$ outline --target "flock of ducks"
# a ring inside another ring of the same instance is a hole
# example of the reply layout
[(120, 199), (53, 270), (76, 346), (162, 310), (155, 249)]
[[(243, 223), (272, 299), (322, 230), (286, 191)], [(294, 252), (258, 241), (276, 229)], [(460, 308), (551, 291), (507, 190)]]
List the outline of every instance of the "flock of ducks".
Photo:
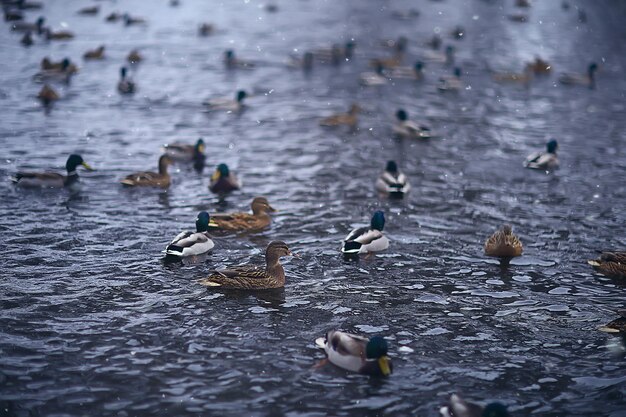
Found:
[[(436, 34), (425, 43), (429, 48), (413, 65), (403, 66), (409, 40), (405, 36), (386, 43), (392, 56), (375, 58), (370, 61), (371, 70), (360, 74), (359, 83), (364, 86), (383, 86), (393, 79), (409, 79), (418, 82), (426, 82), (424, 67), (436, 63), (450, 67), (450, 75), (437, 79), (436, 88), (442, 93), (463, 90), (462, 70), (455, 62), (456, 46), (448, 45), (441, 51), (443, 40)], [(276, 211), (265, 197), (255, 197), (251, 204), (251, 213), (210, 214), (205, 211), (198, 213), (195, 231), (182, 231), (163, 250), (167, 259), (195, 259), (213, 250), (215, 245), (209, 233), (256, 232), (266, 230), (271, 224), (271, 213)], [(387, 355), (388, 348), (386, 340), (379, 336), (368, 338), (333, 330), (314, 342), (325, 351), (329, 361), (347, 370), (372, 375), (389, 376), (392, 372), (392, 364)], [(295, 256), (283, 241), (272, 241), (265, 250), (265, 266), (242, 265), (212, 272), (199, 283), (211, 288), (257, 290), (280, 288), (285, 285), (285, 272), (280, 262), (280, 257)], [(158, 172), (142, 171), (129, 174), (119, 182), (126, 187), (149, 187), (168, 188), (172, 182), (167, 168), (174, 163), (190, 164), (200, 173), (205, 167), (205, 142), (200, 138), (195, 144), (177, 143), (166, 144), (158, 161)], [(19, 0), (11, 1), (3, 0), (5, 19), (11, 21), (11, 30), (23, 32), (22, 45), (31, 46), (36, 36), (46, 41), (71, 39), (75, 36), (69, 31), (55, 31), (45, 26), (45, 17), (40, 17), (33, 23), (24, 22), (22, 11), (42, 5)], [(372, 214), (370, 225), (352, 230), (341, 243), (341, 252), (346, 256), (370, 255), (387, 249), (391, 243), (384, 234), (385, 216), (381, 210)], [(77, 167), (93, 170), (80, 155), (69, 155), (66, 165), (67, 175), (45, 172), (18, 172), (12, 179), (17, 185), (26, 187), (71, 188), (78, 183)], [(45, 83), (38, 95), (44, 106), (49, 106), (61, 97), (48, 83), (57, 82), (69, 83), (79, 69), (67, 58), (56, 63), (45, 57), (41, 62), (41, 70), (33, 77), (36, 81)], [(310, 71), (317, 64), (339, 65), (352, 59), (356, 46), (355, 40), (350, 40), (343, 45), (335, 44), (330, 48), (307, 51), (301, 56), (291, 56), (287, 66)], [(485, 241), (484, 251), (487, 256), (498, 257), (505, 266), (512, 258), (522, 256), (523, 246), (509, 225), (504, 225)], [(383, 171), (374, 183), (375, 190), (383, 198), (402, 198), (412, 189), (408, 178), (400, 169), (395, 161), (388, 161)], [(406, 109), (397, 109), (391, 130), (399, 138), (427, 140), (438, 136), (426, 124), (411, 120)], [(467, 403), (455, 394), (441, 411), (443, 416), (506, 416), (508, 411), (501, 404), (495, 403), (483, 408)], [(528, 85), (535, 76), (548, 76), (554, 68), (540, 57), (525, 65), (523, 73), (491, 73), (496, 82), (516, 82)], [(222, 198), (242, 187), (234, 172), (225, 164), (221, 162), (210, 177), (209, 190)], [(601, 273), (626, 279), (626, 252), (607, 252), (589, 263)], [(557, 141), (553, 139), (547, 143), (545, 151), (532, 154), (524, 162), (524, 167), (541, 170), (555, 170), (558, 166)], [(344, 126), (356, 129), (361, 106), (354, 102), (347, 112), (324, 117), (318, 123), (325, 128)], [(234, 98), (208, 99), (202, 103), (207, 109), (237, 112), (243, 108), (247, 92), (237, 91)], [(558, 78), (562, 84), (595, 87), (595, 74), (599, 66), (591, 62), (585, 74), (563, 74)], [(252, 70), (258, 63), (238, 58), (231, 48), (224, 52), (223, 60), (226, 70)], [(127, 67), (122, 66), (117, 88), (121, 94), (134, 94), (138, 89), (136, 83), (129, 77)], [(123, 21), (126, 26), (145, 24), (145, 19), (115, 12), (105, 17), (107, 22)], [(83, 53), (84, 60), (105, 60), (105, 45)], [(605, 328), (624, 332), (626, 311), (621, 311), (623, 317), (608, 324)], [(214, 25), (204, 23), (199, 28), (199, 36), (211, 36), (215, 31)], [(128, 65), (135, 65), (144, 59), (136, 49), (127, 56)], [(451, 31), (452, 38), (458, 41), (466, 38), (466, 31), (460, 26)], [(78, 10), (79, 15), (98, 15), (99, 5)], [(420, 13), (413, 9), (394, 17), (401, 19), (413, 19)], [(517, 0), (516, 6), (522, 8), (530, 7), (529, 1)], [(525, 15), (513, 15), (512, 21), (527, 21)]]

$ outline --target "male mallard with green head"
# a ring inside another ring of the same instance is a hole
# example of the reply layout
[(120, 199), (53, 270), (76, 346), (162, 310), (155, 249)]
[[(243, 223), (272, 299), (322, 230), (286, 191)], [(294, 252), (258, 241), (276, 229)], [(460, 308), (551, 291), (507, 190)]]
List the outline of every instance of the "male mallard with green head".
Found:
[(181, 259), (191, 256), (195, 256), (203, 254), (209, 251), (214, 247), (214, 243), (208, 233), (210, 218), (209, 214), (204, 211), (198, 214), (196, 221), (196, 232), (184, 231), (177, 235), (171, 243), (165, 249), (165, 254), (170, 257), (177, 257)]
[(466, 401), (457, 394), (452, 394), (447, 405), (440, 408), (440, 413), (442, 417), (508, 417), (509, 415), (506, 406), (498, 402), (489, 403), (485, 407)]
[(212, 193), (222, 195), (240, 189), (241, 185), (236, 176), (229, 168), (226, 164), (222, 163), (217, 166), (217, 167), (213, 174), (212, 174), (209, 186), (209, 189)]
[(43, 173), (33, 172), (17, 172), (15, 176), (11, 178), (13, 182), (21, 186), (27, 187), (58, 188), (69, 187), (78, 182), (79, 181), (79, 177), (77, 173), (77, 167), (82, 166), (89, 171), (93, 170), (83, 159), (80, 155), (72, 154), (67, 158), (66, 167), (67, 175), (63, 175), (58, 173), (51, 173), (47, 172)]
[(387, 355), (388, 351), (388, 345), (386, 340), (381, 336), (374, 336), (368, 339), (364, 337), (337, 330), (327, 332), (326, 337), (322, 337), (315, 340), (315, 344), (326, 352), (328, 361), (339, 367), (350, 371), (373, 376), (389, 376), (393, 370), (392, 363)]

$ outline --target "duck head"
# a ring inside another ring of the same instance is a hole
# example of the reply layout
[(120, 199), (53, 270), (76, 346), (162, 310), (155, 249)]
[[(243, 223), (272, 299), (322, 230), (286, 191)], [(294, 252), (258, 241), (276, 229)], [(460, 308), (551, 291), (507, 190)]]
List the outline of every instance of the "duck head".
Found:
[(68, 158), (67, 162), (66, 163), (66, 170), (69, 172), (75, 171), (78, 166), (81, 165), (86, 169), (92, 172), (93, 168), (88, 165), (79, 154), (71, 154)]
[(211, 180), (214, 181), (218, 180), (220, 178), (228, 177), (230, 173), (229, 168), (226, 164), (222, 163), (220, 164), (219, 164), (214, 172), (211, 177)]
[(455, 67), (453, 73), (455, 77), (460, 78), (462, 73), (461, 68), (459, 67)]
[(194, 149), (197, 154), (203, 154), (205, 151), (205, 144), (202, 138), (199, 138), (195, 145)]
[(397, 165), (395, 161), (389, 160), (386, 165), (385, 171), (395, 175), (396, 174), (398, 173), (398, 169)]
[(547, 152), (552, 154), (556, 153), (556, 152), (558, 148), (558, 144), (556, 140), (554, 138), (547, 143)]
[(168, 155), (164, 154), (159, 159), (158, 165), (160, 174), (164, 174), (167, 173), (167, 167), (173, 163), (173, 161)]
[(277, 264), (279, 261), (280, 257), (287, 256), (298, 256), (291, 252), (285, 242), (281, 241), (272, 241), (267, 247), (265, 257), (266, 255), (266, 262), (267, 266), (271, 266)]
[(203, 211), (198, 214), (196, 221), (196, 232), (204, 232), (208, 231), (209, 227), (210, 216), (209, 216), (208, 212), (204, 211)]
[(416, 73), (421, 73), (423, 69), (424, 65), (423, 62), (418, 60), (419, 61), (416, 61), (414, 65), (414, 69)]
[(247, 94), (244, 90), (239, 90), (237, 93), (236, 97), (236, 101), (241, 104), (245, 98), (246, 98)]
[(126, 78), (127, 72), (127, 68), (125, 67), (121, 67), (120, 71), (120, 75), (122, 80)]
[(366, 346), (366, 358), (368, 359), (377, 360), (381, 372), (383, 376), (387, 376), (391, 374), (392, 370), (390, 365), (390, 361), (387, 355), (388, 351), (388, 345), (386, 340), (381, 336), (372, 336), (369, 340)]
[(382, 211), (376, 211), (372, 217), (370, 227), (371, 225), (371, 229), (382, 231), (384, 228), (385, 221), (384, 214)]
[(251, 207), (253, 214), (257, 215), (257, 214), (269, 212), (276, 212), (277, 210), (273, 208), (265, 197), (255, 197), (251, 203)]
[(61, 64), (62, 71), (66, 71), (70, 66), (71, 62), (70, 62), (69, 58), (64, 58), (62, 61), (62, 66)]
[(345, 46), (344, 53), (345, 58), (349, 59), (352, 58), (354, 50), (356, 46), (354, 40), (349, 40), (351, 41), (346, 42)]
[[(396, 118), (400, 121), (405, 121), (408, 119), (408, 115), (406, 111), (402, 109), (398, 109), (396, 113)], [(389, 162), (387, 166), (389, 167)], [(394, 161), (389, 161), (392, 162)], [(395, 162), (394, 163), (395, 165)], [(397, 168), (396, 169), (397, 171)]]
[(43, 17), (39, 17), (36, 22), (37, 32), (38, 36), (42, 34), (44, 29), (43, 25), (45, 21), (45, 18)]

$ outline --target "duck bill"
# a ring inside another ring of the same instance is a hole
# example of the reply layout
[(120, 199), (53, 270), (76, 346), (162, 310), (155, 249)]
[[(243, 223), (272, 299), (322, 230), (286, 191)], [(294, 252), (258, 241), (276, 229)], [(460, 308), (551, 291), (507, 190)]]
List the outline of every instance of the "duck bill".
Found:
[(199, 153), (204, 153), (205, 151), (205, 147), (204, 145), (200, 145), (198, 148)]
[(387, 376), (391, 374), (391, 370), (390, 366), (389, 359), (387, 356), (383, 356), (378, 359), (378, 363), (382, 374), (385, 376)]
[(220, 177), (220, 172), (216, 170), (212, 175), (211, 177), (211, 181), (215, 181), (219, 179)]
[(298, 254), (291, 251), (289, 251), (288, 254), (290, 256), (292, 256), (296, 258), (300, 258), (302, 257)]
[(273, 207), (268, 205), (268, 210), (271, 212), (278, 212), (278, 210), (274, 208)]
[(84, 161), (81, 165), (87, 170), (90, 171), (94, 171), (94, 170), (90, 165), (85, 162)]

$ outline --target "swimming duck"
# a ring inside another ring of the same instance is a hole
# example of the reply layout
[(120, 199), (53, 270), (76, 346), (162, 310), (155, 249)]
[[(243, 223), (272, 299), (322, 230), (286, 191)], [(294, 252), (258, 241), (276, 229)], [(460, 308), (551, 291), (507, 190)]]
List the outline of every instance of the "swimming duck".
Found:
[(440, 77), (439, 82), (437, 87), (439, 91), (443, 92), (448, 91), (459, 91), (462, 87), (462, 83), (460, 79), (462, 73), (460, 67), (455, 67), (453, 71), (453, 75), (449, 76), (444, 76)]
[(353, 40), (348, 40), (342, 48), (339, 44), (334, 44), (329, 48), (320, 48), (313, 51), (313, 54), (316, 59), (326, 62), (330, 62), (336, 65), (344, 61), (351, 59), (353, 55), (356, 44)]
[(240, 89), (236, 94), (235, 99), (223, 98), (218, 98), (205, 100), (202, 104), (208, 107), (209, 110), (223, 110), (233, 112), (237, 112), (241, 110), (245, 107), (244, 100), (247, 96), (246, 92)]
[(104, 59), (104, 53), (105, 47), (106, 46), (102, 45), (100, 46), (94, 50), (90, 50), (84, 53), (83, 58), (86, 60), (99, 60)]
[(213, 271), (208, 277), (201, 280), (200, 284), (210, 287), (217, 287), (225, 289), (258, 290), (281, 288), (285, 286), (285, 273), (279, 259), (284, 256), (295, 256), (284, 242), (280, 241), (272, 241), (267, 247), (265, 254), (265, 258), (266, 264), (264, 268), (260, 266), (244, 265), (232, 267), (228, 269)]
[(388, 376), (392, 373), (393, 369), (391, 361), (387, 355), (388, 351), (388, 345), (386, 340), (381, 336), (374, 336), (368, 339), (362, 336), (336, 330), (331, 330), (325, 336), (315, 340), (316, 346), (325, 350), (329, 362), (343, 369), (363, 374), (374, 376)]
[(455, 53), (456, 49), (451, 45), (447, 45), (443, 53), (436, 50), (427, 50), (422, 53), (422, 59), (426, 61), (445, 64), (446, 65), (452, 65), (455, 60)]
[(52, 71), (59, 71), (73, 73), (78, 72), (77, 66), (70, 61), (69, 58), (65, 58), (59, 62), (55, 62), (51, 61), (48, 57), (44, 57), (40, 63), (41, 70)]
[(399, 170), (395, 161), (388, 161), (384, 172), (380, 175), (375, 184), (375, 188), (381, 195), (393, 198), (402, 198), (410, 191), (411, 187), (406, 176), (401, 172)]
[(515, 2), (515, 6), (521, 8), (527, 8), (531, 6), (531, 4), (529, 0), (516, 0)]
[(626, 278), (626, 251), (622, 252), (605, 252), (601, 253), (600, 257), (595, 260), (589, 260), (588, 263), (594, 267), (598, 271), (605, 275), (618, 278)]
[(407, 10), (397, 10), (392, 12), (392, 17), (399, 20), (412, 20), (418, 17), (419, 17), (420, 13), (417, 9), (411, 8)]
[(530, 62), (529, 64), (534, 74), (539, 75), (547, 74), (551, 72), (552, 71), (552, 67), (549, 62), (548, 62), (544, 60), (539, 57), (535, 57), (534, 61)]
[(117, 88), (120, 93), (125, 94), (131, 94), (135, 93), (136, 89), (136, 85), (134, 81), (127, 77), (127, 70), (125, 66), (120, 69), (120, 80), (118, 81)]
[(396, 121), (392, 128), (394, 135), (401, 137), (410, 138), (427, 139), (432, 137), (431, 130), (429, 127), (417, 123), (408, 119), (408, 115), (406, 111), (400, 108), (396, 113)]
[(27, 31), (23, 36), (20, 41), (21, 44), (27, 47), (32, 45), (34, 42), (32, 37), (32, 33), (31, 31)]
[(384, 213), (381, 211), (376, 211), (372, 217), (369, 227), (363, 227), (357, 228), (351, 231), (342, 242), (341, 251), (344, 255), (351, 255), (368, 253), (373, 253), (385, 250), (389, 247), (389, 239), (382, 233), (385, 222)]
[(359, 83), (364, 86), (377, 86), (386, 84), (388, 80), (384, 75), (384, 66), (379, 63), (376, 67), (376, 72), (364, 72), (360, 74), (359, 79)]
[(490, 256), (504, 258), (509, 258), (521, 256), (523, 250), (523, 246), (517, 236), (512, 233), (511, 225), (505, 224), (497, 231), (490, 236), (486, 241), (484, 245), (485, 255)]
[(498, 82), (509, 82), (520, 83), (526, 85), (528, 85), (532, 79), (533, 69), (531, 64), (527, 64), (524, 68), (523, 73), (515, 73), (501, 72), (493, 73), (492, 76), (493, 79)]
[(39, 17), (35, 23), (25, 22), (19, 21), (15, 22), (10, 25), (13, 31), (24, 32), (33, 32), (39, 35), (43, 34), (45, 29), (43, 25), (44, 25), (45, 19), (44, 17)]
[(164, 253), (168, 256), (183, 258), (191, 256), (195, 256), (203, 254), (209, 251), (214, 247), (214, 243), (208, 233), (210, 218), (209, 214), (204, 211), (198, 214), (196, 221), (196, 232), (184, 231), (177, 235), (171, 243), (165, 248)]
[(201, 171), (204, 166), (206, 157), (204, 153), (205, 149), (205, 144), (202, 138), (199, 138), (195, 145), (180, 143), (173, 143), (164, 145), (163, 150), (174, 162), (182, 162), (184, 163), (193, 162), (195, 169)]
[(479, 405), (465, 401), (457, 394), (452, 394), (449, 401), (449, 404), (440, 408), (440, 413), (442, 417), (508, 417), (509, 415), (507, 408), (503, 404), (496, 402), (490, 403), (483, 407)]
[(528, 22), (529, 18), (527, 14), (521, 13), (515, 13), (507, 15), (507, 18), (511, 21), (520, 23), (524, 23)]
[(329, 116), (324, 118), (319, 122), (320, 126), (329, 127), (333, 127), (342, 125), (346, 125), (352, 128), (356, 128), (358, 121), (358, 114), (362, 109), (357, 103), (353, 103), (347, 113), (341, 113)]
[(231, 192), (240, 189), (241, 184), (234, 173), (232, 173), (227, 165), (221, 162), (217, 167), (213, 174), (212, 174), (209, 186), (209, 190), (215, 194), (223, 194)]
[(85, 7), (77, 11), (77, 14), (84, 15), (95, 15), (99, 13), (100, 7), (97, 5), (90, 7)]
[(171, 182), (170, 176), (168, 172), (168, 166), (173, 163), (168, 155), (162, 155), (159, 159), (158, 165), (159, 169), (159, 173), (144, 171), (146, 172), (136, 172), (125, 177), (120, 183), (126, 186), (143, 186), (168, 188)]
[(135, 25), (142, 25), (146, 23), (145, 19), (138, 17), (133, 17), (128, 14), (129, 13), (125, 13), (122, 17), (126, 26)]
[(143, 58), (140, 54), (136, 48), (129, 53), (127, 57), (127, 61), (131, 64), (136, 64), (140, 63), (143, 59)]
[(235, 54), (233, 50), (229, 49), (224, 52), (224, 63), (227, 69), (231, 70), (234, 69), (253, 69), (256, 65), (252, 62), (236, 58)]
[(271, 220), (270, 212), (276, 212), (265, 197), (257, 197), (252, 200), (251, 206), (252, 214), (246, 213), (213, 214), (212, 218), (215, 228), (219, 230), (230, 231), (260, 231), (270, 226)]
[(3, 10), (4, 14), (4, 20), (7, 21), (19, 21), (23, 20), (24, 16), (19, 10), (16, 10), (9, 7), (5, 6)]
[(75, 64), (72, 64), (68, 58), (63, 59), (60, 63), (53, 63), (46, 57), (41, 62), (41, 66), (42, 70), (34, 75), (33, 78), (36, 82), (45, 82), (49, 81), (69, 83), (73, 75), (79, 71)]
[(214, 25), (205, 23), (202, 23), (199, 28), (198, 32), (199, 36), (206, 37), (214, 33), (215, 29)]
[(598, 67), (596, 63), (592, 63), (588, 66), (588, 70), (586, 74), (565, 73), (561, 74), (559, 78), (559, 82), (565, 85), (578, 85), (587, 86), (590, 88), (595, 88), (595, 72), (597, 71)]
[(115, 12), (113, 12), (109, 14), (105, 19), (106, 22), (116, 22), (121, 19), (122, 19), (123, 15), (121, 13)]
[(57, 31), (55, 32), (48, 28), (47, 27), (44, 31), (45, 36), (46, 40), (67, 40), (72, 39), (74, 38), (74, 34), (72, 32), (68, 31)]
[(413, 67), (399, 67), (393, 68), (390, 74), (390, 78), (401, 78), (419, 80), (423, 80), (424, 76), (423, 68), (424, 66), (423, 62), (418, 60), (415, 63)]
[(536, 152), (528, 156), (524, 162), (524, 167), (532, 169), (549, 170), (553, 169), (558, 168), (559, 164), (556, 152), (558, 148), (558, 144), (556, 140), (552, 139), (547, 143), (546, 148), (546, 152)]
[(616, 311), (621, 317), (618, 318), (599, 328), (598, 330), (609, 333), (620, 333), (626, 335), (626, 309), (621, 309)]
[(53, 102), (60, 98), (59, 94), (51, 87), (47, 84), (45, 84), (40, 91), (37, 96), (44, 106), (49, 106)]
[(314, 54), (310, 51), (304, 53), (302, 57), (294, 55), (290, 55), (288, 60), (287, 65), (290, 69), (301, 69), (307, 72), (312, 70), (313, 66), (314, 58)]
[(47, 172), (43, 173), (31, 172), (18, 172), (15, 176), (11, 178), (14, 183), (26, 187), (58, 188), (69, 187), (78, 182), (79, 178), (76, 170), (78, 166), (82, 166), (89, 171), (93, 170), (83, 159), (80, 155), (72, 154), (67, 158), (66, 167), (67, 175), (63, 175), (58, 173), (51, 173)]
[(30, 2), (23, 0), (18, 0), (14, 3), (16, 3), (20, 10), (29, 10), (39, 9), (43, 8), (43, 3), (41, 2)]

